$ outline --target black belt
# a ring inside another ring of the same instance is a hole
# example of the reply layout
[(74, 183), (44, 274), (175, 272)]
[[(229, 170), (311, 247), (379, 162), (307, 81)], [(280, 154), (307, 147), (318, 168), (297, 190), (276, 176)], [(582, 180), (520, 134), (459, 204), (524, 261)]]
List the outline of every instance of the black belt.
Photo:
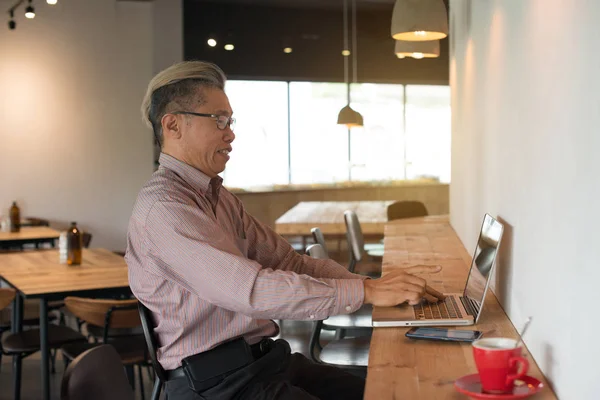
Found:
[[(273, 342), (271, 339), (263, 339), (257, 343), (250, 346), (251, 350), (253, 356), (255, 361), (263, 356), (268, 353), (272, 346)], [(186, 377), (182, 367), (178, 367), (177, 369), (171, 370), (166, 371), (167, 380), (171, 380)]]

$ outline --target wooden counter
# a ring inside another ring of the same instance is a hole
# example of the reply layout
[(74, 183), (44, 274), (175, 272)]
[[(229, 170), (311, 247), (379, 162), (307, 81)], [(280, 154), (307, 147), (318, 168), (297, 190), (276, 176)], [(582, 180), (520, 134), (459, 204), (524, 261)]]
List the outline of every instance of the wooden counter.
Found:
[[(418, 400), (465, 399), (469, 398), (453, 389), (454, 379), (477, 372), (470, 344), (408, 340), (404, 335), (409, 328), (374, 328), (370, 350), (365, 399), (403, 399)], [(383, 274), (396, 268), (419, 264), (438, 264), (443, 266), (443, 271), (437, 274), (423, 276), (431, 286), (445, 292), (463, 292), (471, 259), (446, 217), (430, 217), (406, 219), (387, 223), (385, 229), (385, 250), (383, 260)], [(487, 296), (481, 318), (477, 325), (457, 328), (482, 330), (485, 337), (501, 337), (518, 338), (517, 332), (490, 290)], [(526, 349), (525, 353), (530, 362), (529, 374), (541, 380), (546, 388), (531, 399), (556, 399), (530, 353)], [(375, 307), (374, 314), (383, 310)]]

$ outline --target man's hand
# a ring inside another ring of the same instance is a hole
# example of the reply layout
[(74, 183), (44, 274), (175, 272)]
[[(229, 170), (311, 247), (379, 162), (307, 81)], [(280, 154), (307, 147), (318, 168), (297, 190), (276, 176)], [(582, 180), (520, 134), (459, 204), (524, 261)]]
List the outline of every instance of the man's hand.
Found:
[(378, 279), (374, 280), (368, 279), (364, 281), (364, 303), (376, 306), (394, 306), (402, 303), (407, 302), (411, 305), (416, 305), (424, 298), (431, 302), (436, 302), (445, 298), (443, 294), (427, 286), (426, 280), (413, 274), (426, 273), (437, 273), (442, 269), (441, 266), (418, 265), (391, 272)]

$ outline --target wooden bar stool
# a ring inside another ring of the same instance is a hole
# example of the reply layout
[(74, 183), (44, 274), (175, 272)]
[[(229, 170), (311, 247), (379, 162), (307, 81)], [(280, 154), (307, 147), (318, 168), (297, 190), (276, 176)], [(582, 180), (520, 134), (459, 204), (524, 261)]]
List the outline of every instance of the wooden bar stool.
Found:
[[(66, 360), (73, 360), (84, 352), (101, 344), (110, 344), (115, 348), (121, 359), (122, 364), (125, 368), (133, 388), (135, 388), (134, 366), (137, 366), (142, 400), (145, 399), (142, 367), (149, 366), (146, 345), (141, 329), (141, 322), (138, 311), (138, 299), (127, 300), (82, 298), (78, 297), (66, 297), (65, 302), (66, 309), (82, 321), (90, 334), (90, 338), (94, 342), (74, 343), (60, 347)], [(101, 336), (93, 335), (100, 332), (97, 328), (101, 328)]]

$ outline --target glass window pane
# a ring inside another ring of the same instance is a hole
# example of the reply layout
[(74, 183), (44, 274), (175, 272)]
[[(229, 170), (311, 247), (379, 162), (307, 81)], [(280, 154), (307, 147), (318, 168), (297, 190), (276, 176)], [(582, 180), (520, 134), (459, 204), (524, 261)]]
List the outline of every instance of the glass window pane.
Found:
[(248, 188), (288, 183), (288, 123), (287, 82), (249, 81), (235, 81), (229, 80), (226, 85), (226, 91), (236, 119), (235, 133), (236, 137), (232, 144), (233, 148), (230, 159), (223, 174), (224, 183), (227, 187)]
[(443, 182), (450, 182), (451, 126), (450, 97), (450, 87), (448, 86), (406, 85), (406, 132), (407, 154), (407, 179), (416, 179), (425, 177), (436, 178)]
[(348, 137), (346, 128), (337, 124), (337, 117), (339, 112), (346, 104), (346, 88), (344, 84), (338, 83), (290, 82), (290, 89), (291, 161), (291, 183), (296, 184), (329, 183), (348, 180)]
[(351, 84), (351, 106), (364, 117), (364, 128), (351, 128), (351, 177), (353, 181), (394, 180), (405, 179), (404, 158), (403, 105), (403, 86), (394, 84), (364, 84)]

